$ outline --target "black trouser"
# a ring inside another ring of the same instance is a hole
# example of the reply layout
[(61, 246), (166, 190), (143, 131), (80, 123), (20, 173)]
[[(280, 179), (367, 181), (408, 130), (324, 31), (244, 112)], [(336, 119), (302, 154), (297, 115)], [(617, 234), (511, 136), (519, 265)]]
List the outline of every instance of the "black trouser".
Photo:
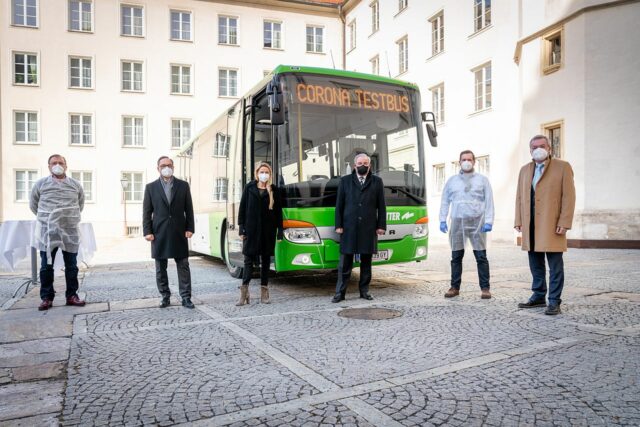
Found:
[(251, 280), (253, 272), (253, 265), (255, 261), (260, 261), (260, 272), (261, 286), (267, 286), (270, 267), (271, 258), (271, 254), (260, 254), (262, 255), (250, 256), (244, 255), (244, 267), (242, 280), (242, 284), (248, 284)]
[[(47, 262), (47, 255), (45, 251), (40, 251), (41, 260), (40, 279), (41, 286), (40, 289), (40, 295), (41, 299), (45, 299), (53, 301), (55, 296), (55, 292), (53, 284), (54, 280), (54, 270), (53, 266), (58, 248), (54, 248), (51, 253), (51, 266)], [(76, 295), (79, 285), (78, 278), (77, 253), (73, 253), (62, 250), (65, 268), (66, 291), (65, 296), (68, 298)]]
[[(481, 289), (490, 289), (490, 274), (489, 263), (486, 254), (486, 250), (473, 250), (473, 251), (477, 264), (479, 283)], [(462, 262), (465, 252), (463, 248), (462, 250), (452, 251), (451, 268), (451, 287), (460, 290), (462, 271)]]
[[(181, 298), (191, 298), (191, 281), (190, 268), (188, 258), (176, 258), (175, 260), (177, 269), (179, 284), (179, 293)], [(171, 295), (167, 273), (168, 259), (155, 259), (157, 287), (163, 298), (167, 298)]]
[[(353, 266), (354, 254), (341, 254), (338, 267), (338, 278), (336, 286), (336, 294), (346, 295), (347, 285), (350, 278)], [(364, 295), (368, 294), (369, 286), (372, 276), (372, 254), (360, 254), (360, 274), (359, 287), (360, 295)]]

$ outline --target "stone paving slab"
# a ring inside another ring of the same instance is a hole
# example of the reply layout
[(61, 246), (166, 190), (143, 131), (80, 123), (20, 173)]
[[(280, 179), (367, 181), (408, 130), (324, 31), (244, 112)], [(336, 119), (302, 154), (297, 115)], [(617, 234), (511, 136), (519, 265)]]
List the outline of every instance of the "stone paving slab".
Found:
[[(637, 356), (640, 349), (640, 338), (614, 337), (602, 342), (590, 341), (537, 354), (531, 354), (430, 379), (370, 393), (362, 397), (366, 402), (406, 426), (451, 425), (568, 425), (638, 425), (640, 421), (640, 360)], [(610, 349), (615, 349), (619, 356), (614, 361), (610, 357)]]
[(257, 351), (224, 328), (215, 324), (181, 326), (178, 331), (148, 330), (137, 332), (114, 332), (102, 334), (84, 334), (73, 337), (65, 402), (62, 425), (93, 425), (170, 424), (188, 422), (227, 413), (285, 401), (316, 393), (315, 389), (263, 354)]
[(0, 417), (0, 425), (8, 420), (31, 417), (38, 415), (57, 413), (61, 411), (62, 407), (64, 387), (64, 381), (38, 381), (13, 384), (7, 384), (0, 387)]

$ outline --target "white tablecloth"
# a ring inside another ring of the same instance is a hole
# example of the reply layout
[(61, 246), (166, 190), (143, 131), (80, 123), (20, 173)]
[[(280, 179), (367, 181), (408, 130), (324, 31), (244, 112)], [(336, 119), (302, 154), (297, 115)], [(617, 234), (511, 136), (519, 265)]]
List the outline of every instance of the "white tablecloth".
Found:
[[(0, 265), (5, 269), (13, 271), (17, 263), (29, 255), (31, 247), (37, 248), (34, 232), (35, 230), (36, 220), (11, 220), (3, 222), (0, 226)], [(82, 262), (88, 264), (92, 258), (97, 248), (93, 228), (91, 223), (80, 223), (80, 244), (77, 259), (79, 265)], [(64, 266), (62, 254), (59, 250), (55, 259), (54, 268), (58, 269)], [(38, 266), (40, 266), (40, 261), (38, 258)]]

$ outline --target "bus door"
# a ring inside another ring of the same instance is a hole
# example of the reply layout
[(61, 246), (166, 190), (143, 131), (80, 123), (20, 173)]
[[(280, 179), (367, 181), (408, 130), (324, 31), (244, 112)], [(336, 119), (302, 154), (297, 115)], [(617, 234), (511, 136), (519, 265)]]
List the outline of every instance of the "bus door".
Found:
[(237, 222), (238, 218), (238, 213), (242, 192), (246, 181), (244, 163), (245, 147), (242, 126), (244, 117), (243, 110), (244, 101), (240, 101), (228, 111), (227, 130), (227, 134), (229, 139), (228, 166), (228, 195), (226, 208), (227, 224), (223, 250), (225, 251), (225, 260), (231, 274), (238, 278), (241, 273), (244, 259), (242, 253), (242, 241), (239, 236), (239, 231)]

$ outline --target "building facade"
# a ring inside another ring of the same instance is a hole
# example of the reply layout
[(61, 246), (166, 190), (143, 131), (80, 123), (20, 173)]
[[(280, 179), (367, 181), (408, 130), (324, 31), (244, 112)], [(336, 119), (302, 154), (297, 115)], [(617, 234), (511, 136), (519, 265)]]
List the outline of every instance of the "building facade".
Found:
[[(161, 155), (176, 155), (180, 147), (261, 79), (265, 73), (282, 63), (329, 67), (342, 58), (341, 24), (335, 2), (294, 2), (275, 0), (238, 1), (166, 0), (143, 1), (61, 0), (1, 0), (0, 5), (0, 65), (1, 183), (0, 221), (33, 218), (28, 206), (29, 190), (34, 181), (48, 174), (47, 157), (58, 152), (66, 157), (70, 176), (82, 181), (87, 199), (82, 220), (91, 222), (99, 239), (123, 235), (124, 217), (126, 213), (129, 235), (139, 233), (144, 185), (157, 177), (156, 160)], [(212, 200), (223, 202), (227, 190), (212, 170)]]
[[(555, 156), (570, 162), (574, 168), (577, 196), (574, 226), (568, 236), (575, 245), (607, 246), (613, 240), (623, 245), (637, 245), (640, 240), (640, 192), (634, 191), (640, 184), (640, 174), (631, 168), (615, 166), (621, 162), (635, 164), (640, 160), (640, 151), (634, 137), (640, 130), (636, 117), (639, 112), (640, 77), (637, 72), (640, 61), (640, 27), (636, 24), (640, 16), (640, 1), (537, 0), (509, 1), (480, 0), (428, 2), (407, 0), (348, 0), (344, 6), (346, 36), (345, 69), (392, 76), (417, 83), (421, 88), (423, 111), (433, 111), (437, 118), (439, 147), (427, 147), (428, 206), (433, 219), (437, 215), (442, 188), (449, 177), (459, 172), (457, 161), (461, 150), (472, 149), (477, 157), (476, 171), (490, 176), (497, 210), (492, 239), (514, 240), (517, 236), (513, 229), (515, 186), (520, 167), (530, 160), (528, 142), (533, 135), (546, 134), (552, 142)], [(432, 218), (431, 238), (444, 239)]]

